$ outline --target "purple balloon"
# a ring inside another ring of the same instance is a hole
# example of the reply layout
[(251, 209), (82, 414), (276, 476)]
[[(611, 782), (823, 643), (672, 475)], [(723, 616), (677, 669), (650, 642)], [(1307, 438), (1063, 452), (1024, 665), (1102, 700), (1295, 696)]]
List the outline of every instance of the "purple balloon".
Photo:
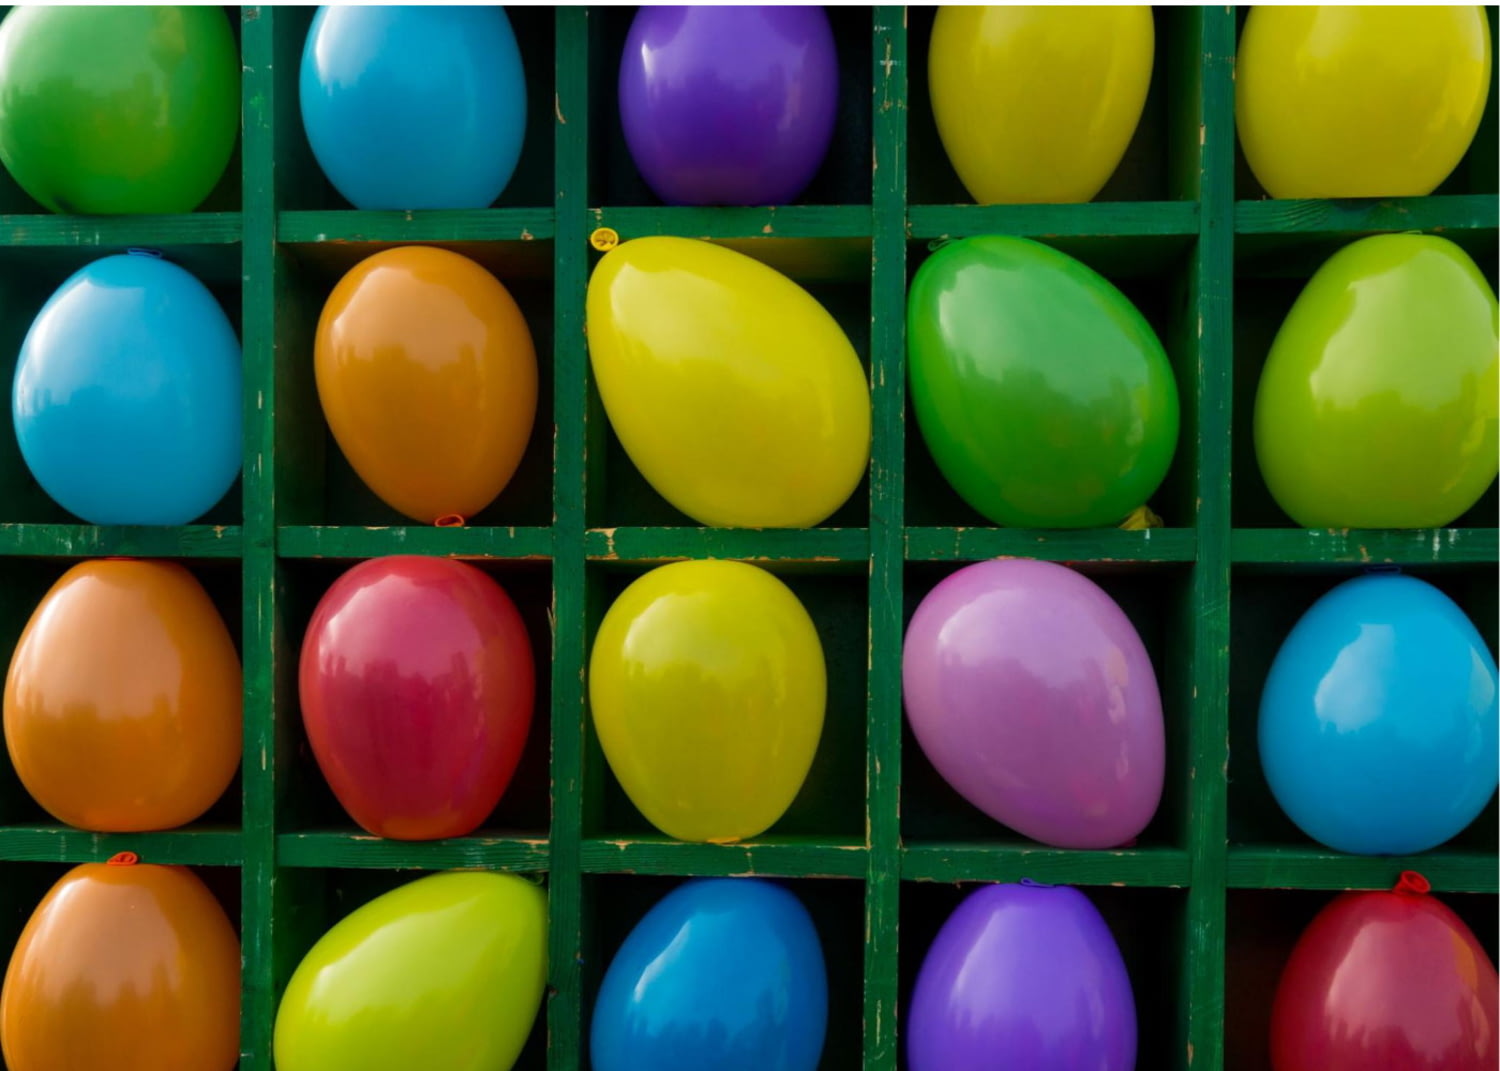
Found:
[(838, 90), (837, 54), (828, 18), (821, 7), (728, 6), (643, 7), (635, 17), (626, 41), (618, 82), (622, 126), (632, 157), (646, 182), (664, 203), (687, 205), (761, 205), (790, 203), (811, 182), (827, 151), (834, 127)]
[(954, 789), (986, 814), (1023, 835), (1056, 847), (1096, 849), (1120, 847), (1139, 835), (1155, 814), (1162, 793), (1165, 761), (1164, 725), (1157, 682), (1148, 654), (1129, 619), (1106, 593), (1086, 577), (1064, 566), (1035, 560), (999, 560), (966, 566), (939, 583), (919, 605), (906, 634), (903, 659), (905, 709), (916, 739), (935, 768)]
[(1000, 1067), (1042, 1071), (1131, 1071), (1136, 1064), (1137, 1026), (1133, 993), (1124, 962), (1108, 926), (1088, 898), (1076, 889), (1023, 883), (985, 886), (967, 897), (944, 924), (925, 957), (916, 982), (906, 1031), (910, 1071), (949, 1071)]

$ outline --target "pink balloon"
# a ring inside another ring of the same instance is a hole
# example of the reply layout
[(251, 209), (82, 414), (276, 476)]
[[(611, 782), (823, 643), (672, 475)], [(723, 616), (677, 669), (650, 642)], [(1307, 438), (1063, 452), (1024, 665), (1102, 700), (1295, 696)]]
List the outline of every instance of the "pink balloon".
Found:
[(1039, 560), (1000, 560), (966, 566), (939, 583), (920, 604), (907, 631), (903, 656), (904, 696), (908, 718), (922, 750), (949, 784), (984, 813), (1022, 834), (1056, 847), (1090, 849), (1116, 848), (1138, 836), (1154, 816), (1162, 794), (1165, 760), (1165, 733), (1157, 681), (1146, 650), (1127, 616), (1101, 588), (1072, 569)]

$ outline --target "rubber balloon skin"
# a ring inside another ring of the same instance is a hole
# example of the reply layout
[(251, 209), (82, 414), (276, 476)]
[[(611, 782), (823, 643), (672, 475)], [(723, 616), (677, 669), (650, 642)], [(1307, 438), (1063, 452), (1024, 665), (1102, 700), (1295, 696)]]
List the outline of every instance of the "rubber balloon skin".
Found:
[(1407, 872), (1394, 891), (1344, 892), (1323, 909), (1302, 934), (1280, 978), (1271, 1013), (1272, 1071), (1356, 1071), (1368, 1068), (1398, 1068), (1402, 1071), (1491, 1071), (1500, 1061), (1497, 972), (1495, 966), (1464, 922), (1427, 890), (1431, 887), (1421, 876)]
[(1459, 164), (1479, 128), (1491, 82), (1491, 41), (1485, 11), (1482, 6), (1402, 7), (1316, 5), (1293, 7), (1252, 6), (1243, 27), (1236, 66), (1236, 120), (1245, 158), (1264, 189), (1276, 198), (1422, 197), (1433, 192)]
[(357, 209), (387, 210), (488, 208), (509, 184), (520, 158), (525, 134), (527, 96), (522, 59), (507, 14), (500, 7), (401, 6), (323, 6), (315, 14), (302, 56), (299, 82), (301, 116), (314, 157), (335, 188)]
[(186, 868), (173, 866), (85, 864), (68, 871), (44, 897), (28, 921), (10, 959), (0, 1000), (0, 1044), (8, 1071), (77, 1071), (102, 1067), (115, 1071), (161, 1071), (168, 1068), (231, 1071), (239, 1064), (240, 946), (232, 924), (211, 892)]
[(291, 977), (279, 1007), (274, 1029), (274, 1058), (277, 1071), (407, 1071), (424, 1066), (445, 1071), (510, 1071), (526, 1042), (540, 1008), (547, 977), (547, 914), (545, 890), (520, 876), (486, 871), (455, 871), (426, 876), (376, 898), (341, 920), (312, 947)]
[(1254, 436), (1259, 468), (1274, 499), (1296, 524), (1310, 528), (1430, 528), (1451, 524), (1478, 501), (1497, 475), (1497, 422), (1500, 418), (1500, 362), (1496, 295), (1476, 265), (1460, 247), (1436, 235), (1377, 235), (1347, 245), (1319, 268), (1295, 302), (1274, 341), (1262, 372), (1255, 403)]
[(632, 21), (621, 63), (618, 88), (622, 128), (630, 153), (647, 184), (665, 203), (677, 205), (775, 205), (793, 202), (815, 176), (832, 140), (838, 101), (838, 60), (832, 30), (822, 7), (731, 6), (723, 7), (662, 6), (641, 8)]
[(1162, 794), (1165, 769), (1165, 732), (1159, 692), (1151, 661), (1129, 618), (1099, 586), (1067, 567), (1043, 561), (1014, 559), (977, 563), (954, 572), (926, 594), (908, 626), (903, 653), (903, 687), (907, 717), (917, 741), (933, 766), (960, 795), (991, 817), (1019, 833), (1055, 847), (1100, 849), (1120, 847), (1140, 834), (1154, 816)]
[(727, 878), (689, 881), (666, 896), (643, 917), (617, 951), (605, 975), (592, 1015), (590, 1046), (592, 1071), (805, 1071), (817, 1069), (827, 1030), (827, 983), (822, 947), (810, 915), (793, 893), (777, 885), (757, 879)]
[(57, 503), (86, 522), (99, 525), (185, 525), (207, 512), (230, 490), (241, 469), (241, 349), (232, 327), (213, 295), (185, 269), (148, 255), (114, 255), (91, 263), (69, 277), (41, 309), (22, 343), (12, 384), (12, 413), (21, 453), (33, 477)]
[(908, 299), (908, 347), (912, 401), (924, 441), (945, 478), (965, 501), (994, 523), (1013, 527), (1078, 528), (1117, 525), (1157, 491), (1173, 460), (1179, 432), (1179, 399), (1171, 365), (1154, 331), (1127, 298), (1102, 277), (1073, 258), (1040, 243), (1015, 237), (985, 236), (952, 242), (935, 251), (917, 270)]
[(594, 269), (587, 293), (587, 331), (592, 367), (607, 416), (632, 462), (662, 497), (700, 524), (725, 527), (809, 528), (825, 520), (850, 498), (869, 463), (870, 401), (868, 379), (843, 329), (811, 295), (786, 277), (747, 256), (705, 241), (651, 236), (624, 242), (605, 255)]
[(1475, 820), (1494, 796), (1500, 776), (1500, 713), (1495, 659), (1474, 625), (1450, 598), (1424, 580), (1393, 574), (1372, 574), (1344, 582), (1318, 600), (1301, 618), (1276, 653), (1261, 699), (1258, 731), (1260, 758), (1270, 789), (1287, 816), (1310, 837), (1337, 851), (1371, 855), (1406, 855), (1431, 849), (1455, 836)]
[(954, 1069), (1005, 1066), (1037, 1071), (1070, 1071), (1079, 1067), (1100, 1071), (1134, 1071), (1138, 1027), (1132, 989), (1125, 964), (1109, 928), (1089, 899), (1075, 888), (1024, 883), (985, 886), (968, 895), (947, 920), (925, 956), (917, 978), (905, 1031), (910, 1071), (950, 1071)]
[(519, 308), (505, 287), (479, 265), (458, 254), (431, 247), (401, 247), (380, 252), (360, 262), (337, 284), (324, 306), (314, 342), (317, 392), (334, 438), (355, 471), (381, 500), (407, 517), (428, 524), (450, 517), (469, 519), (494, 501), (513, 476), (530, 437), (537, 408), (537, 361), (530, 331)]
[(1154, 29), (1150, 6), (1094, 7), (1078, 13), (1052, 7), (944, 6), (937, 10), (929, 51), (929, 90), (940, 139), (963, 185), (978, 203), (1070, 203), (1090, 201), (1101, 191), (1122, 159), (1140, 120), (1149, 88), (1154, 58)]
[(187, 570), (171, 562), (106, 559), (82, 562), (69, 569), (43, 598), (23, 631), (11, 659), (4, 692), (4, 733), (11, 762), (24, 787), (49, 814), (68, 825), (96, 832), (121, 833), (171, 829), (196, 820), (225, 793), (239, 766), (242, 748), (241, 667), (231, 635), (207, 593)]
[(300, 658), (299, 685), (302, 713), (312, 751), (331, 789), (354, 821), (372, 835), (399, 840), (430, 840), (469, 834), (491, 814), (514, 774), (531, 726), (535, 693), (535, 664), (531, 644), (519, 612), (502, 587), (477, 568), (451, 559), (392, 555), (362, 562), (341, 576), (322, 597), (309, 623)]
[(795, 594), (773, 575), (745, 563), (708, 560), (676, 563), (656, 568), (633, 582), (609, 608), (594, 639), (589, 675), (592, 716), (606, 760), (630, 799), (654, 827), (679, 840), (724, 843), (752, 838), (774, 825), (793, 802), (811, 766), (822, 733), (827, 689), (824, 657), (815, 626)]

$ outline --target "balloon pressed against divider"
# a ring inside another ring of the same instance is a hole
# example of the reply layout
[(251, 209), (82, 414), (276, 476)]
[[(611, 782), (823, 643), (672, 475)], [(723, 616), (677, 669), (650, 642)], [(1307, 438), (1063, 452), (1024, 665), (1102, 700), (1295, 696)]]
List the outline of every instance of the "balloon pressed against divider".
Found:
[(1260, 470), (1274, 499), (1297, 525), (1312, 528), (1430, 528), (1451, 524), (1478, 501), (1497, 475), (1497, 421), (1500, 417), (1500, 348), (1496, 295), (1473, 260), (1458, 245), (1436, 235), (1376, 235), (1345, 246), (1320, 267), (1297, 298), (1275, 338), (1261, 374), (1255, 402), (1254, 439)]
[(943, 146), (968, 194), (981, 204), (1089, 202), (1101, 191), (1123, 157), (1141, 117), (1151, 78), (1154, 56), (1154, 23), (1150, 6), (1092, 8), (1085, 17), (1064, 7), (942, 6), (936, 14), (929, 51), (928, 79), (934, 117)]
[(589, 669), (589, 690), (593, 720), (605, 758), (631, 801), (659, 830), (679, 840), (724, 843), (755, 837), (775, 824), (793, 802), (810, 769), (822, 732), (827, 688), (823, 652), (814, 623), (794, 593), (776, 577), (752, 565), (729, 561), (690, 561), (661, 566), (633, 581), (608, 609), (594, 640)]
[(1236, 63), (1236, 121), (1246, 161), (1265, 190), (1276, 198), (1347, 198), (1424, 196), (1433, 192), (1457, 167), (1479, 128), (1491, 82), (1491, 39), (1483, 6), (1256, 6), (1246, 16)]
[(842, 327), (811, 295), (787, 277), (749, 257), (706, 241), (652, 236), (624, 242), (607, 253), (595, 267), (587, 291), (587, 332), (591, 363), (606, 414), (625, 451), (653, 488), (671, 504), (700, 524), (724, 527), (809, 527), (824, 521), (851, 497), (870, 459), (870, 397), (867, 377)]
[(191, 574), (175, 562), (108, 560), (85, 561), (68, 570), (40, 602), (24, 629), (10, 661), (4, 693), (4, 733), (11, 762), (23, 786), (50, 815), (67, 824), (94, 832), (121, 833), (170, 829), (196, 820), (225, 793), (240, 764), (242, 731), (241, 668), (232, 637), (207, 593)]
[(335, 440), (357, 474), (382, 501), (405, 516), (422, 523), (471, 518), (493, 502), (514, 475), (530, 437), (537, 407), (537, 360), (527, 323), (509, 292), (491, 274), (467, 257), (438, 248), (410, 246), (383, 251), (361, 261), (344, 276), (327, 299), (316, 331), (315, 362), (318, 396)]

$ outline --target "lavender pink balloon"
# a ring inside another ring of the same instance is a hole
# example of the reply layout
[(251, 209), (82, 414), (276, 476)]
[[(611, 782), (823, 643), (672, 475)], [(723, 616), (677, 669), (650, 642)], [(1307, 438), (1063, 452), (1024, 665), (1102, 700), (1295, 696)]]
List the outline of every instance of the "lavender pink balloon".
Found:
[(924, 753), (950, 786), (983, 812), (1021, 834), (1060, 848), (1106, 849), (1125, 845), (1144, 829), (1156, 812), (1163, 788), (1165, 737), (1159, 691), (1151, 662), (1137, 632), (1119, 606), (1094, 582), (1065, 566), (1034, 560), (1001, 560), (967, 566), (940, 582), (921, 603), (908, 628), (903, 656), (904, 696), (908, 720)]

